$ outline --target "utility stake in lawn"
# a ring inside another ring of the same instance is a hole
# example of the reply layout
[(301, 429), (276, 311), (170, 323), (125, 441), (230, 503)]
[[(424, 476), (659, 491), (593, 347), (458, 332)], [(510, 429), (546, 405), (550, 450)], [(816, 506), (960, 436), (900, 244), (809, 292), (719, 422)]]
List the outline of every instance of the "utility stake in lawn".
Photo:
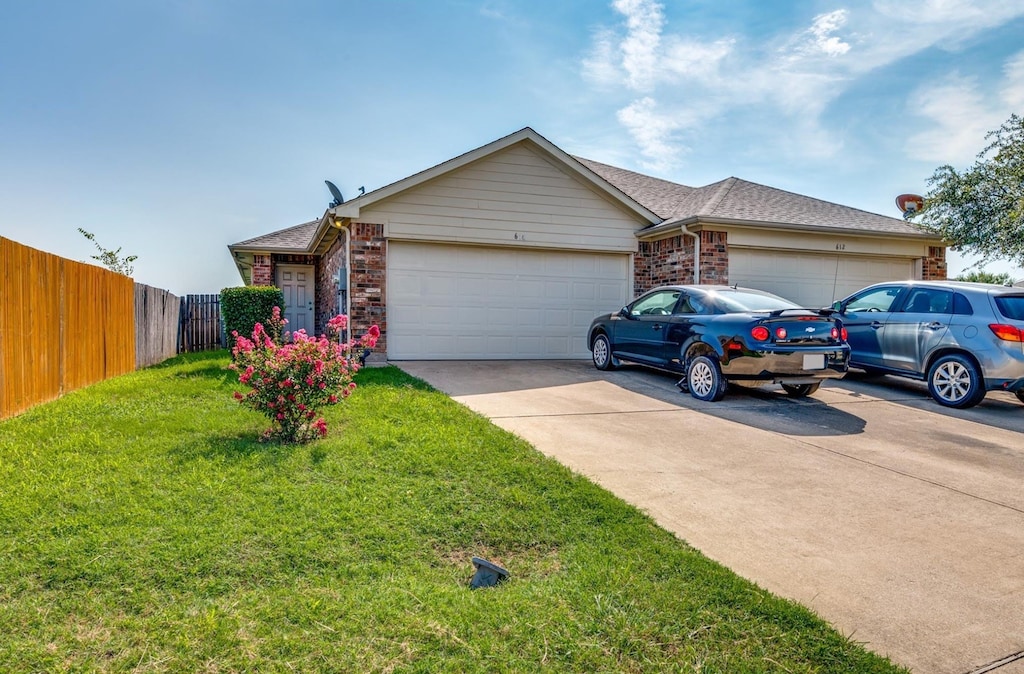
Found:
[(470, 584), (471, 589), (475, 589), (493, 586), (508, 579), (510, 573), (505, 569), (493, 563), (478, 557), (472, 557), (472, 563), (477, 570)]

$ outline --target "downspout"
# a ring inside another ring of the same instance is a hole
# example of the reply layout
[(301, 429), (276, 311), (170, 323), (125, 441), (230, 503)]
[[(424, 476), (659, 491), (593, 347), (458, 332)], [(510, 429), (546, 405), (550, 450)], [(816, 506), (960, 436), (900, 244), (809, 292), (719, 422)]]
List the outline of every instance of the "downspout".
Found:
[[(351, 323), (351, 302), (350, 279), (350, 246), (351, 234), (349, 228), (349, 224), (345, 223), (344, 219), (335, 216), (333, 220), (333, 225), (342, 231), (344, 238), (343, 243), (345, 284), (344, 282), (345, 294), (345, 305), (343, 312)], [(343, 307), (339, 307), (340, 312)], [(350, 331), (350, 325), (347, 331)]]
[(694, 257), (693, 280), (693, 285), (699, 285), (701, 281), (700, 276), (701, 239), (699, 233), (694, 233), (689, 230), (687, 225), (682, 225), (680, 230), (682, 234), (693, 238), (694, 242)]

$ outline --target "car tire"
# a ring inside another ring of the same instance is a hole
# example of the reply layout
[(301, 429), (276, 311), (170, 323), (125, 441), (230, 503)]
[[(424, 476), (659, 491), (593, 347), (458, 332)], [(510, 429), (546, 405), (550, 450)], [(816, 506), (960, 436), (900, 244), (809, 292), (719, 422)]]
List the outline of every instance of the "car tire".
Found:
[(820, 382), (814, 382), (816, 383), (804, 384), (782, 384), (782, 388), (790, 397), (799, 398), (810, 396), (816, 392), (820, 387)]
[(1019, 390), (1015, 392), (1015, 396), (1016, 396), (1018, 400), (1024, 403), (1024, 390)]
[(695, 398), (704, 401), (713, 402), (721, 400), (725, 393), (728, 384), (722, 374), (720, 366), (717, 360), (707, 355), (700, 355), (691, 360), (687, 369), (687, 381), (690, 394)]
[(928, 370), (928, 385), (929, 391), (934, 400), (944, 406), (961, 409), (972, 407), (980, 403), (986, 393), (982, 377), (976, 365), (968, 358), (959, 354), (950, 354), (937, 359)]
[(607, 371), (615, 369), (618, 365), (617, 359), (613, 356), (610, 342), (608, 338), (605, 334), (599, 334), (594, 340), (592, 348), (592, 360), (594, 365), (598, 370)]

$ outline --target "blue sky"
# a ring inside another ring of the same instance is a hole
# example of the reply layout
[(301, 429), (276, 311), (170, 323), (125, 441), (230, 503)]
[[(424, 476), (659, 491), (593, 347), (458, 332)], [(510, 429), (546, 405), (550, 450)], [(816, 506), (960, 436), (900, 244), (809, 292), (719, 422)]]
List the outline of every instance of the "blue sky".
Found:
[[(0, 28), (0, 235), (30, 246), (85, 262), (94, 251), (76, 228), (91, 230), (102, 245), (136, 255), (135, 279), (179, 294), (212, 292), (241, 283), (225, 245), (319, 217), (331, 200), (323, 181), (332, 179), (347, 197), (375, 189), (529, 125), (567, 152), (698, 187), (731, 176), (896, 217), (896, 194), (927, 191), (927, 179), (941, 163), (967, 168), (985, 144), (984, 135), (1024, 108), (1024, 4), (1002, 0), (886, 0), (841, 2), (741, 0), (394, 1), (42, 0), (7, 4)], [(970, 262), (951, 253), (951, 276)], [(1024, 274), (1006, 263), (988, 269)]]

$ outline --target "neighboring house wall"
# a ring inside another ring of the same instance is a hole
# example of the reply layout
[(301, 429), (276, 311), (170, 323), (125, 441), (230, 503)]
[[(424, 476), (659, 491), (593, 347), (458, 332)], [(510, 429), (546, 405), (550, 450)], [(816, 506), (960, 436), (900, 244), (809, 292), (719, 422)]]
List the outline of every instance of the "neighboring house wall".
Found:
[(947, 280), (946, 249), (943, 247), (929, 247), (927, 256), (923, 258), (922, 271), (922, 280)]

